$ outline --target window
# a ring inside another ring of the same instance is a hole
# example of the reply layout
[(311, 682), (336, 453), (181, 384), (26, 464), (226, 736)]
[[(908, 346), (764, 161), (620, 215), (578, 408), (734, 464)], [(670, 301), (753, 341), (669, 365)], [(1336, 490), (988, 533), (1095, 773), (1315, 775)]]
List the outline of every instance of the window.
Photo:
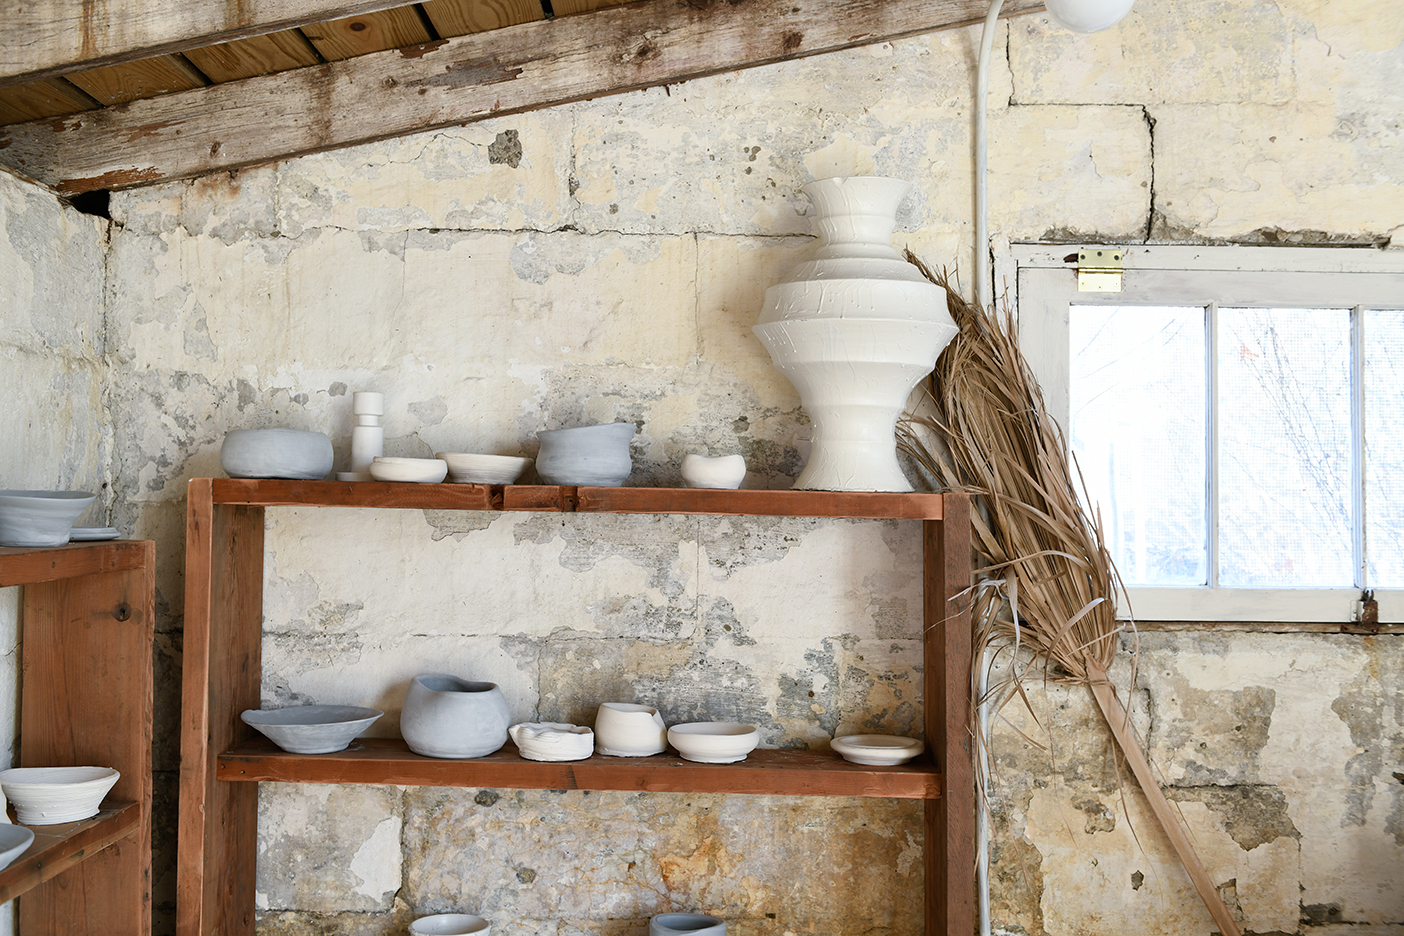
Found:
[(1372, 590), (1382, 622), (1404, 622), (1404, 345), (1404, 257), (1373, 250), (1273, 248), (1132, 248), (1127, 250), (1122, 292), (1079, 293), (1072, 248), (1028, 247), (1014, 250), (1021, 343), (1042, 385), (1048, 405), (1066, 434), (1139, 620), (1347, 622), (1357, 616), (1363, 590)]

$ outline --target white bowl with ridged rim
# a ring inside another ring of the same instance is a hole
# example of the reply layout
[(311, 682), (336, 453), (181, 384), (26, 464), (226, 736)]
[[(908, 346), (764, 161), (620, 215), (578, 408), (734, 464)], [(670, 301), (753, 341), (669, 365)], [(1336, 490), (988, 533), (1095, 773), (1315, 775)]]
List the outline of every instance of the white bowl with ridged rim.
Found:
[(439, 452), (436, 457), (446, 462), (448, 481), (452, 483), (468, 483), (501, 485), (518, 483), (533, 464), (533, 459), (527, 457), (463, 453)]
[(846, 760), (857, 764), (873, 766), (892, 766), (904, 763), (918, 756), (925, 748), (923, 741), (906, 737), (877, 734), (838, 736), (831, 743), (831, 747)]
[(388, 482), (436, 483), (444, 481), (448, 471), (448, 463), (438, 458), (381, 457), (375, 457), (370, 466), (369, 471), (372, 478), (377, 481)]
[(729, 722), (699, 722), (675, 725), (668, 729), (668, 742), (687, 760), (705, 763), (730, 763), (743, 760), (758, 745), (759, 735), (756, 726)]
[(72, 767), (39, 767), (13, 768), (0, 772), (0, 787), (9, 801), (14, 805), (19, 823), (30, 826), (72, 822), (96, 816), (103, 798), (120, 777), (119, 772), (113, 768), (90, 766)]

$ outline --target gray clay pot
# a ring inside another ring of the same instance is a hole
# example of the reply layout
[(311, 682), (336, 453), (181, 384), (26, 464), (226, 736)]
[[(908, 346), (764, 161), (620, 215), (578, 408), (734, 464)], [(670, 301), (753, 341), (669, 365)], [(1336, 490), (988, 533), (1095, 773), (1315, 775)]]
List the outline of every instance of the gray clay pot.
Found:
[(666, 913), (657, 915), (651, 918), (649, 928), (649, 936), (725, 936), (726, 930), (725, 921), (717, 917), (694, 913)]
[(332, 470), (334, 455), (330, 439), (324, 433), (280, 428), (265, 429), (243, 429), (230, 431), (226, 436), (221, 449), (221, 467), (231, 478), (317, 480), (325, 478)]
[(424, 756), (457, 759), (482, 757), (499, 750), (507, 741), (510, 715), (505, 699), (496, 683), (470, 681), (444, 674), (426, 674), (414, 677), (406, 694), (401, 715), (401, 733), (411, 751)]
[(535, 463), (538, 475), (547, 484), (575, 486), (620, 486), (632, 471), (629, 447), (636, 430), (631, 423), (611, 423), (600, 425), (541, 431), (537, 433), (541, 446)]
[(0, 492), (0, 546), (27, 547), (49, 547), (68, 544), (73, 523), (95, 499), (95, 494), (84, 492), (65, 492), (5, 490)]

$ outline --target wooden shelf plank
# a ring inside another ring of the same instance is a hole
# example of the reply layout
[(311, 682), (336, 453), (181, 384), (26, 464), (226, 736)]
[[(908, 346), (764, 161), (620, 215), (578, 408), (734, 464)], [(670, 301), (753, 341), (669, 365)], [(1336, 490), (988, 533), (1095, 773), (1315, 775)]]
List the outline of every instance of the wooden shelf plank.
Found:
[(56, 547), (38, 548), (0, 547), (0, 587), (45, 582), (109, 572), (132, 570), (141, 568), (149, 547), (147, 541), (125, 540), (112, 540), (103, 542), (73, 543)]
[(562, 487), (547, 485), (487, 485), (216, 479), (212, 482), (214, 503), (259, 506), (330, 506), (432, 509), (561, 511), (565, 512), (732, 515), (880, 519), (940, 519), (943, 511), (942, 494), (919, 493), (738, 490), (612, 487)]
[(92, 818), (70, 823), (30, 827), (36, 833), (32, 845), (11, 864), (0, 872), (0, 903), (11, 900), (83, 861), (112, 844), (137, 832), (141, 824), (141, 809), (137, 802), (114, 804), (101, 810)]
[(318, 755), (301, 755), (285, 753), (264, 738), (242, 744), (218, 757), (218, 779), (228, 781), (258, 781), (379, 784), (565, 790), (596, 790), (872, 797), (922, 799), (940, 798), (942, 776), (926, 759), (895, 767), (873, 767), (851, 764), (835, 755), (803, 751), (758, 750), (736, 764), (700, 764), (667, 754), (635, 759), (597, 755), (582, 761), (548, 763), (524, 760), (510, 743), (494, 755), (468, 760), (448, 760), (414, 755), (400, 739), (362, 739), (343, 752)]

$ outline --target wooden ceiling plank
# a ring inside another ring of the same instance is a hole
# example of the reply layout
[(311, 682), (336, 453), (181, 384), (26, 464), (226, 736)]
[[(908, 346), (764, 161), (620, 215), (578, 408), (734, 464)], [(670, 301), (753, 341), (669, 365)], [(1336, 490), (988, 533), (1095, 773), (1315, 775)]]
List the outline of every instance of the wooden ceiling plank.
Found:
[(96, 108), (98, 104), (63, 78), (47, 78), (17, 86), (0, 88), (0, 124), (13, 124), (44, 118), (71, 114)]
[(416, 45), (432, 40), (413, 6), (315, 24), (302, 30), (310, 42), (327, 61), (335, 61), (382, 51)]
[[(125, 187), (234, 169), (304, 154), (689, 79), (978, 22), (988, 9), (985, 0), (650, 0), (577, 16), (530, 23), (132, 103), (123, 107), (0, 128), (0, 161), (65, 193)], [(1008, 0), (1007, 16), (1043, 9), (1036, 0)]]
[(67, 79), (104, 105), (114, 105), (140, 98), (144, 98), (202, 87), (207, 84), (202, 75), (180, 56), (164, 56), (70, 74)]
[(628, 2), (631, 0), (553, 0), (552, 4), (554, 13), (558, 16), (562, 16), (588, 12)]
[(539, 0), (428, 0), (421, 5), (441, 37), (451, 37), (486, 31), (544, 19), (545, 15)]
[(216, 84), (318, 64), (322, 60), (300, 30), (287, 30), (281, 32), (218, 44), (188, 51), (185, 56)]
[(154, 3), (149, 0), (106, 0), (101, 4), (68, 0), (5, 0), (0, 7), (0, 87), (227, 42), (404, 6), (405, 0), (188, 0), (180, 4)]

